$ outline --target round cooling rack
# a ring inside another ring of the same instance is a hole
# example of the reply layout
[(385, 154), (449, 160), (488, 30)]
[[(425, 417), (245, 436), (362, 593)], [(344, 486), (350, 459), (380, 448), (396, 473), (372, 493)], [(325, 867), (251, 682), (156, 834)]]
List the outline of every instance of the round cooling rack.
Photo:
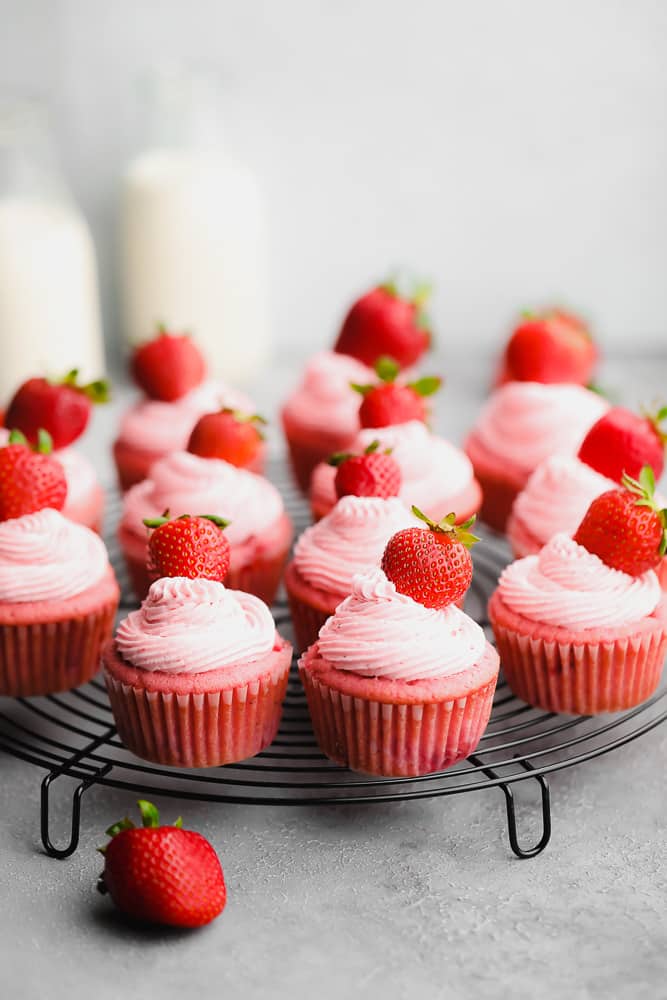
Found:
[[(293, 662), (279, 734), (271, 747), (250, 760), (209, 770), (182, 770), (145, 763), (124, 748), (117, 735), (104, 685), (99, 679), (66, 693), (26, 699), (0, 698), (0, 749), (48, 771), (41, 785), (41, 836), (46, 853), (57, 858), (69, 857), (78, 847), (81, 803), (84, 792), (94, 784), (129, 790), (138, 796), (168, 796), (218, 803), (239, 803), (261, 805), (373, 804), (445, 796), (496, 787), (504, 793), (510, 846), (518, 858), (534, 857), (545, 848), (551, 836), (551, 808), (547, 774), (577, 765), (620, 747), (658, 726), (667, 716), (667, 686), (663, 685), (647, 702), (628, 712), (598, 717), (569, 717), (535, 709), (516, 698), (500, 676), (490, 723), (475, 753), (448, 771), (412, 778), (375, 778), (338, 767), (320, 753), (311, 728), (305, 697)], [(486, 540), (474, 549), (475, 575), (465, 608), (490, 634), (485, 605), (510, 554), (504, 541), (482, 528)], [(52, 842), (49, 825), (49, 799), (52, 782), (63, 775), (78, 780), (72, 799), (72, 824), (68, 842), (58, 847)], [(527, 780), (537, 783), (540, 795), (541, 827), (538, 840), (530, 846), (520, 844), (512, 785)], [(135, 606), (115, 537), (120, 501), (115, 491), (109, 491), (108, 522), (113, 527), (106, 541), (123, 590), (121, 613)], [(309, 522), (308, 509), (281, 467), (270, 469), (298, 532)], [(272, 608), (279, 629), (289, 638), (292, 629), (285, 600), (281, 600)]]

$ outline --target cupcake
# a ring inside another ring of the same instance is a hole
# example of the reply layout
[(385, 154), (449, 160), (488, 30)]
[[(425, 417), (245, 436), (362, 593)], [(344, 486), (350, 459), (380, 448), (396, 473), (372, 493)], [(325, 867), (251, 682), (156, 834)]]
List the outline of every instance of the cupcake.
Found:
[(352, 387), (352, 383), (366, 384), (374, 380), (373, 369), (344, 353), (324, 352), (316, 355), (308, 362), (300, 384), (283, 406), (281, 416), (293, 475), (299, 487), (305, 494), (308, 490), (313, 469), (333, 453), (348, 450), (360, 429), (359, 416), (360, 397)]
[(299, 667), (317, 740), (324, 753), (336, 763), (373, 774), (398, 777), (427, 774), (447, 767), (473, 753), (488, 722), (499, 669), (498, 654), (485, 638), (482, 628), (454, 604), (463, 597), (472, 577), (472, 564), (466, 546), (472, 538), (451, 525), (400, 530), (388, 543), (380, 567), (354, 576), (351, 593), (322, 627), (317, 640), (300, 659)]
[(294, 532), (279, 493), (271, 483), (263, 477), (218, 459), (207, 459), (185, 452), (176, 452), (154, 463), (149, 478), (131, 488), (124, 497), (118, 534), (135, 592), (140, 599), (144, 597), (151, 581), (146, 566), (147, 529), (143, 520), (159, 518), (167, 509), (171, 515), (215, 513), (231, 523), (225, 531), (231, 546), (231, 565), (226, 583), (229, 587), (254, 594), (270, 604), (278, 588)]
[(531, 473), (544, 459), (554, 454), (575, 454), (589, 428), (608, 408), (608, 403), (597, 394), (578, 385), (544, 384), (533, 382), (510, 382), (493, 393), (487, 401), (463, 447), (471, 461), (483, 492), (483, 500), (480, 517), (495, 530), (503, 532), (515, 498), (526, 484)]
[(115, 638), (105, 646), (102, 659), (107, 689), (119, 736), (128, 748), (139, 757), (168, 766), (187, 767), (211, 767), (243, 760), (256, 754), (271, 744), (277, 731), (291, 663), (291, 647), (278, 633), (266, 604), (250, 594), (229, 589), (216, 580), (166, 577), (154, 581), (142, 606), (119, 624)]
[(97, 532), (101, 532), (104, 509), (104, 494), (92, 465), (79, 451), (71, 447), (82, 436), (89, 424), (94, 404), (108, 402), (110, 389), (106, 381), (100, 380), (84, 385), (78, 383), (78, 370), (72, 370), (60, 382), (39, 377), (29, 379), (18, 388), (7, 409), (5, 416), (5, 425), (9, 430), (2, 433), (2, 444), (6, 443), (9, 431), (15, 429), (21, 432), (32, 445), (37, 445), (39, 432), (48, 434), (54, 454), (64, 469), (67, 482), (67, 497), (63, 512), (66, 517)]
[[(475, 477), (471, 462), (462, 451), (446, 440), (431, 433), (421, 420), (411, 420), (397, 425), (375, 428), (365, 428), (360, 431), (352, 444), (350, 451), (361, 453), (377, 440), (382, 450), (389, 449), (400, 468), (402, 480), (399, 496), (408, 507), (416, 505), (436, 521), (452, 510), (456, 510), (460, 521), (466, 520), (476, 513), (481, 503), (481, 489)], [(336, 469), (323, 461), (313, 472), (310, 499), (313, 517), (318, 520), (331, 510), (336, 501), (335, 482)]]
[(667, 647), (667, 604), (654, 569), (664, 552), (665, 519), (643, 492), (614, 489), (593, 500), (574, 537), (559, 532), (536, 554), (516, 561), (504, 570), (489, 603), (489, 614), (507, 681), (514, 692), (528, 703), (548, 711), (587, 715), (628, 709), (648, 698), (658, 685)]
[[(223, 408), (253, 413), (254, 406), (248, 397), (219, 381), (205, 381), (206, 367), (204, 359), (192, 338), (186, 335), (169, 334), (162, 327), (155, 338), (140, 346), (134, 351), (130, 365), (133, 379), (145, 395), (122, 416), (118, 435), (112, 448), (120, 486), (123, 491), (146, 478), (154, 462), (175, 451), (185, 450), (195, 424), (204, 415)], [(265, 455), (262, 447), (253, 466), (254, 471), (262, 472)]]
[(399, 530), (415, 524), (415, 519), (398, 497), (375, 497), (347, 495), (341, 498), (323, 519), (306, 530), (297, 541), (293, 558), (286, 568), (285, 581), (291, 611), (297, 649), (303, 650), (315, 642), (320, 628), (341, 602), (351, 593), (353, 577), (364, 569), (378, 565), (388, 539)]
[(14, 696), (42, 695), (66, 690), (87, 682), (98, 670), (101, 645), (110, 637), (119, 600), (119, 589), (103, 543), (97, 535), (84, 526), (73, 523), (55, 509), (47, 508), (0, 522), (0, 694)]

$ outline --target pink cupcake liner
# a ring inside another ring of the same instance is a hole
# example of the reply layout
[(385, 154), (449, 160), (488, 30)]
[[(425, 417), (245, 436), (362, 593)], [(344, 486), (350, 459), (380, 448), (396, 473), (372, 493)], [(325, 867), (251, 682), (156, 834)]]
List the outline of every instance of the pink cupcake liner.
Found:
[(565, 638), (563, 629), (553, 630), (559, 636), (548, 639), (539, 634), (539, 626), (534, 628), (537, 634), (519, 631), (514, 621), (505, 622), (504, 606), (496, 592), (491, 599), (489, 613), (504, 674), (509, 686), (518, 697), (529, 704), (547, 711), (577, 715), (592, 715), (629, 709), (649, 698), (659, 684), (667, 649), (667, 620), (664, 613), (637, 625), (637, 633), (613, 636), (613, 630), (598, 630), (588, 642), (583, 632), (573, 633), (570, 640)]
[(323, 753), (336, 763), (365, 773), (389, 777), (406, 777), (427, 774), (445, 769), (465, 758), (475, 750), (489, 720), (497, 678), (497, 658), (493, 652), (495, 670), (491, 680), (457, 698), (424, 701), (394, 702), (352, 695), (325, 683), (308, 668), (308, 653), (300, 661), (300, 672), (317, 741)]
[(149, 690), (136, 684), (128, 684), (115, 674), (114, 657), (104, 656), (105, 680), (113, 714), (120, 738), (131, 751), (143, 759), (169, 766), (194, 768), (216, 766), (237, 762), (256, 755), (272, 743), (279, 727), (291, 661), (291, 645), (283, 643), (276, 666), (251, 681), (219, 690), (180, 692), (164, 690)]
[(65, 691), (88, 682), (99, 670), (100, 649), (111, 636), (118, 603), (117, 598), (104, 604), (98, 610), (58, 621), (29, 624), (0, 624), (0, 694), (17, 697), (41, 695)]

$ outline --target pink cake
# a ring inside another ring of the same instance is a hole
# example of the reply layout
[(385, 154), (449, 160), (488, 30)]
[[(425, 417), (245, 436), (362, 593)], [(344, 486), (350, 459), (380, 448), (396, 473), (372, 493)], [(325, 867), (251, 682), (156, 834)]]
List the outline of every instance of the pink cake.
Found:
[(231, 566), (226, 582), (230, 588), (248, 591), (270, 604), (278, 588), (293, 536), (292, 525), (284, 510), (282, 499), (273, 485), (263, 477), (218, 459), (207, 459), (184, 452), (177, 452), (158, 461), (152, 468), (150, 478), (132, 487), (125, 496), (118, 534), (135, 592), (140, 599), (144, 597), (150, 584), (146, 563), (148, 530), (143, 523), (143, 519), (159, 517), (168, 509), (172, 518), (184, 514), (216, 514), (231, 522), (225, 531), (231, 547)]
[(316, 641), (320, 628), (341, 602), (351, 592), (353, 576), (361, 571), (378, 566), (388, 539), (398, 531), (418, 523), (400, 499), (394, 498), (345, 496), (337, 502), (328, 515), (305, 531), (297, 541), (293, 559), (286, 568), (285, 581), (291, 611), (297, 649), (303, 650)]
[(102, 659), (109, 698), (120, 737), (130, 750), (146, 760), (177, 767), (210, 767), (235, 762), (257, 754), (272, 742), (278, 729), (291, 661), (291, 647), (277, 632), (269, 610), (263, 602), (249, 594), (230, 590), (216, 581), (175, 577), (154, 581), (143, 605), (120, 623), (114, 640), (105, 646)]
[(333, 352), (323, 352), (314, 356), (307, 364), (302, 381), (283, 406), (281, 417), (294, 477), (304, 494), (308, 490), (312, 471), (318, 463), (326, 460), (332, 453), (348, 450), (360, 427), (358, 415), (361, 398), (351, 387), (351, 383), (366, 384), (378, 381), (375, 372), (354, 358)]
[(119, 589), (103, 543), (100, 538), (86, 527), (72, 523), (55, 510), (44, 510), (0, 523), (0, 695), (26, 696), (63, 691), (86, 682), (98, 671), (100, 647), (111, 634), (119, 599)]
[(484, 498), (479, 516), (496, 531), (504, 531), (515, 498), (526, 484), (533, 470), (545, 459), (554, 454), (575, 454), (591, 425), (609, 408), (609, 404), (599, 395), (577, 385), (510, 382), (493, 392), (483, 407), (476, 422), (465, 443), (464, 448), (474, 467), (475, 474), (481, 485)]
[[(204, 414), (218, 410), (225, 406), (249, 413), (255, 413), (254, 403), (245, 395), (219, 381), (204, 383), (174, 402), (167, 402), (143, 398), (132, 406), (122, 417), (118, 436), (113, 447), (120, 485), (123, 491), (146, 478), (154, 462), (175, 451), (185, 450), (193, 427)], [(265, 449), (261, 448), (253, 471), (262, 472), (265, 460)]]
[(667, 649), (667, 604), (656, 575), (652, 570), (636, 578), (611, 568), (565, 534), (558, 534), (538, 554), (516, 561), (504, 570), (489, 603), (489, 614), (507, 682), (518, 697), (543, 710), (584, 715), (618, 711), (637, 705), (649, 697), (658, 685)]
[[(452, 511), (456, 512), (459, 523), (467, 519), (477, 512), (482, 501), (480, 485), (475, 478), (471, 463), (465, 454), (448, 441), (431, 433), (421, 421), (410, 421), (406, 423), (379, 428), (364, 428), (358, 433), (349, 450), (360, 455), (373, 441), (378, 440), (381, 448), (388, 448), (401, 469), (402, 484), (399, 496), (408, 507), (415, 505), (435, 521)], [(316, 520), (328, 513), (336, 502), (335, 480), (336, 468), (323, 461), (313, 472), (310, 497), (313, 516)]]
[(318, 639), (298, 661), (315, 733), (322, 751), (336, 763), (373, 774), (398, 777), (431, 773), (450, 766), (474, 751), (488, 722), (499, 669), (498, 657), (479, 625), (457, 608), (429, 609), (398, 592), (380, 568), (355, 576), (352, 591), (323, 626)]

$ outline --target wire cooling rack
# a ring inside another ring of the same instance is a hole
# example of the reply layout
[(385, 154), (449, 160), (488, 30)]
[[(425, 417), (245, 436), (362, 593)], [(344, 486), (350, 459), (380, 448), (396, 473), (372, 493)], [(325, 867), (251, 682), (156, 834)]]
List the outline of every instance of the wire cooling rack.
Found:
[[(269, 749), (244, 762), (206, 770), (182, 770), (148, 764), (125, 750), (117, 735), (104, 686), (100, 679), (63, 694), (25, 699), (0, 698), (0, 749), (48, 771), (41, 784), (41, 837), (46, 853), (57, 859), (71, 856), (79, 844), (81, 801), (86, 790), (96, 784), (127, 790), (139, 796), (167, 796), (217, 803), (242, 803), (260, 805), (370, 804), (438, 797), (496, 788), (504, 794), (510, 848), (519, 859), (537, 856), (548, 844), (551, 834), (551, 809), (548, 774), (589, 761), (645, 734), (667, 719), (667, 685), (663, 685), (646, 703), (628, 712), (594, 718), (564, 716), (535, 709), (515, 698), (501, 676), (489, 725), (474, 755), (449, 770), (421, 777), (384, 779), (362, 775), (336, 766), (319, 752), (310, 723), (304, 694), (293, 663), (279, 734)], [(503, 540), (489, 532), (481, 532), (488, 540), (474, 548), (475, 572), (465, 609), (490, 632), (486, 612), (486, 601), (510, 555)], [(49, 811), (52, 784), (63, 775), (75, 779), (69, 837), (58, 846), (51, 839)], [(520, 843), (513, 786), (520, 781), (534, 782), (539, 793), (539, 832), (533, 844)], [(108, 523), (112, 526), (107, 541), (123, 592), (122, 614), (135, 605), (115, 537), (120, 501), (113, 489), (109, 493)], [(298, 531), (310, 520), (305, 503), (288, 479), (286, 470), (276, 464), (270, 471)], [(290, 638), (291, 628), (286, 602), (280, 599), (273, 609), (278, 628)]]

